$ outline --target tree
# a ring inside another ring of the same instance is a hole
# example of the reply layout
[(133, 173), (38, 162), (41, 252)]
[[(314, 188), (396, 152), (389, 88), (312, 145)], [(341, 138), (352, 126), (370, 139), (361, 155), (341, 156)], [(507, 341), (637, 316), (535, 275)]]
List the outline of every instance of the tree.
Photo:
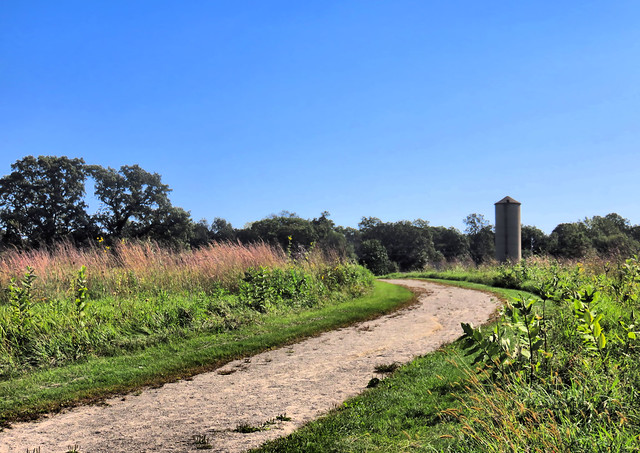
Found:
[(99, 166), (90, 167), (91, 174), (95, 180), (95, 195), (103, 205), (96, 217), (98, 224), (104, 229), (106, 234), (116, 238), (130, 237), (135, 238), (147, 237), (158, 222), (174, 222), (184, 217), (182, 213), (173, 210), (167, 194), (172, 190), (161, 182), (161, 177), (156, 173), (150, 173), (144, 170), (137, 165), (129, 166), (124, 165), (117, 171), (110, 167), (106, 169)]
[(326, 251), (338, 252), (342, 256), (348, 256), (347, 244), (347, 240), (344, 234), (336, 229), (334, 222), (329, 218), (330, 214), (328, 211), (323, 211), (319, 218), (312, 219), (311, 222), (317, 238), (317, 246)]
[(210, 235), (212, 240), (219, 242), (234, 242), (237, 238), (237, 233), (231, 224), (224, 219), (216, 217), (212, 223), (210, 229)]
[(207, 245), (210, 241), (210, 227), (206, 219), (202, 219), (195, 223), (192, 227), (192, 233), (189, 239), (189, 243), (192, 248), (196, 248), (201, 247)]
[(430, 231), (423, 221), (414, 222), (402, 221), (391, 223), (385, 223), (374, 217), (364, 217), (359, 225), (363, 240), (378, 240), (387, 251), (389, 258), (398, 265), (401, 272), (416, 269), (421, 269), (431, 260), (437, 259)]
[(87, 173), (84, 159), (52, 156), (27, 156), (11, 165), (12, 173), (0, 179), (0, 222), (5, 230), (4, 242), (13, 245), (35, 247), (47, 245), (64, 239), (82, 242), (92, 235), (93, 230), (91, 222), (86, 210), (87, 206), (84, 200)]
[(552, 232), (549, 239), (549, 250), (553, 255), (557, 257), (574, 259), (584, 257), (591, 248), (591, 241), (588, 235), (588, 231), (587, 227), (584, 223), (579, 222), (575, 223), (563, 223), (558, 225)]
[(583, 221), (587, 228), (587, 233), (593, 246), (599, 254), (608, 256), (620, 254), (624, 256), (629, 256), (636, 252), (640, 244), (633, 238), (633, 231), (628, 220), (615, 213), (611, 213), (603, 217), (599, 216), (595, 216), (591, 219), (587, 218)]
[(356, 254), (356, 250), (359, 250), (361, 245), (362, 239), (362, 232), (355, 228), (338, 226), (334, 228), (336, 232), (345, 238), (345, 254), (348, 258), (356, 260), (358, 259), (358, 255)]
[(549, 237), (541, 230), (534, 226), (524, 225), (521, 229), (521, 236), (522, 254), (524, 258), (532, 255), (543, 255), (548, 253)]
[(471, 257), (476, 265), (480, 264), (491, 259), (495, 256), (495, 236), (490, 222), (485, 219), (483, 215), (474, 213), (467, 216), (463, 221), (466, 226), (465, 231), (469, 239), (469, 246)]
[(183, 247), (188, 246), (193, 235), (194, 224), (190, 217), (190, 213), (179, 207), (169, 206), (162, 209), (153, 210), (150, 215), (145, 220), (145, 224), (144, 228), (138, 231), (137, 238), (154, 240), (166, 246)]
[(246, 238), (254, 237), (271, 244), (278, 244), (285, 250), (292, 246), (294, 250), (307, 249), (319, 239), (310, 220), (299, 218), (295, 213), (284, 211), (277, 215), (272, 215), (266, 218), (252, 223), (249, 227), (250, 234), (240, 234)]
[(374, 275), (382, 275), (397, 271), (397, 265), (390, 260), (386, 248), (378, 239), (364, 240), (361, 245), (359, 262), (370, 270)]
[(441, 226), (437, 227), (431, 227), (431, 231), (435, 250), (441, 253), (444, 258), (448, 261), (457, 260), (465, 260), (469, 258), (470, 254), (469, 245), (469, 241), (467, 237), (454, 227), (447, 228)]

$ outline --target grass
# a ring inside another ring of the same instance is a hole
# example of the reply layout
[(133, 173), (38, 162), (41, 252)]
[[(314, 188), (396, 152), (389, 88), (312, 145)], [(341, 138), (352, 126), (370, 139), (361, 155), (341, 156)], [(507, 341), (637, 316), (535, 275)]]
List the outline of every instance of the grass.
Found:
[[(348, 401), (325, 417), (306, 426), (289, 436), (263, 445), (257, 452), (330, 451), (370, 452), (374, 451), (537, 452), (639, 452), (640, 445), (640, 329), (634, 318), (640, 307), (640, 259), (634, 257), (617, 263), (589, 262), (559, 263), (552, 260), (527, 261), (493, 268), (466, 270), (458, 268), (443, 274), (453, 285), (495, 292), (510, 298), (501, 317), (488, 328), (467, 330), (462, 339), (400, 368), (360, 396)], [(439, 275), (435, 270), (392, 277), (422, 277)], [(488, 288), (476, 282), (520, 289)], [(531, 289), (544, 298), (536, 299), (522, 288)]]
[(157, 386), (202, 372), (214, 369), (230, 361), (276, 347), (291, 344), (303, 338), (357, 322), (373, 318), (411, 303), (412, 295), (407, 289), (381, 282), (375, 282), (372, 294), (348, 301), (313, 309), (302, 309), (286, 315), (278, 314), (265, 314), (259, 323), (248, 325), (230, 332), (217, 333), (195, 332), (167, 338), (163, 343), (140, 350), (109, 357), (90, 358), (67, 366), (38, 370), (0, 382), (0, 423), (34, 418), (41, 414), (84, 403), (99, 400), (111, 395), (130, 392), (145, 386)]
[[(151, 243), (124, 243), (109, 251), (81, 250), (61, 246), (52, 251), (6, 252), (0, 255), (0, 282), (7, 280), (5, 291), (0, 291), (0, 381), (35, 369), (64, 365), (93, 356), (117, 355), (123, 350), (133, 351), (164, 342), (170, 337), (200, 332), (225, 332), (259, 321), (267, 313), (285, 315), (292, 311), (319, 306), (359, 295), (371, 288), (373, 277), (366, 269), (316, 249), (297, 259), (288, 258), (281, 250), (261, 244), (244, 245), (217, 244), (193, 251), (174, 251), (161, 248)], [(27, 266), (22, 277), (9, 276), (7, 269), (26, 264), (28, 260), (34, 260), (34, 266)]]
[[(460, 340), (400, 367), (395, 364), (377, 365), (373, 371), (390, 375), (364, 393), (347, 401), (326, 416), (305, 426), (287, 437), (268, 442), (252, 452), (355, 452), (456, 451), (462, 436), (459, 416), (465, 409), (460, 397), (469, 391), (464, 387), (471, 371), (471, 358), (465, 355)], [(510, 289), (496, 288), (465, 281), (455, 282), (429, 279), (437, 283), (485, 291), (504, 299), (530, 294)]]
[[(34, 295), (39, 299), (51, 300), (68, 298), (75, 274), (82, 264), (86, 266), (88, 285), (92, 299), (108, 296), (125, 297), (141, 293), (155, 294), (161, 291), (172, 293), (193, 293), (214, 291), (219, 288), (234, 291), (247, 268), (285, 266), (289, 259), (281, 249), (262, 243), (244, 245), (229, 243), (216, 243), (194, 250), (175, 250), (164, 248), (153, 242), (123, 241), (111, 247), (106, 247), (97, 242), (94, 247), (80, 249), (63, 242), (49, 249), (25, 250), (6, 250), (0, 257), (0, 287), (6, 288), (11, 278), (19, 277), (29, 265), (38, 277), (34, 285)], [(323, 261), (319, 253), (308, 255), (312, 261)], [(7, 295), (2, 294), (0, 301)]]

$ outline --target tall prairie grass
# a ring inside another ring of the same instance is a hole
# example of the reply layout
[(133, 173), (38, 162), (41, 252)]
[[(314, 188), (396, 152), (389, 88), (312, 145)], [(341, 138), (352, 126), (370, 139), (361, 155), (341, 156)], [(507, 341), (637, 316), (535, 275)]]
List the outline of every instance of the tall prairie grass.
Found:
[(111, 248), (98, 245), (88, 249), (79, 249), (63, 243), (50, 250), (9, 251), (0, 256), (0, 285), (3, 289), (0, 302), (0, 377), (37, 367), (63, 364), (92, 355), (116, 354), (123, 349), (141, 348), (167, 339), (173, 335), (187, 335), (199, 331), (227, 331), (255, 321), (266, 312), (285, 313), (290, 310), (310, 308), (327, 302), (360, 295), (372, 286), (373, 276), (363, 268), (344, 261), (338, 256), (318, 250), (302, 253), (292, 258), (280, 248), (261, 243), (246, 245), (219, 242), (196, 250), (174, 250), (161, 247), (152, 242), (123, 242)]
[[(52, 299), (68, 297), (72, 291), (72, 284), (80, 267), (84, 265), (87, 270), (87, 280), (91, 298), (110, 296), (128, 296), (133, 292), (140, 293), (164, 291), (169, 292), (210, 292), (215, 289), (234, 290), (246, 269), (253, 267), (282, 267), (288, 263), (287, 255), (279, 248), (262, 243), (244, 245), (229, 243), (215, 243), (199, 249), (177, 251), (164, 248), (153, 242), (122, 242), (110, 249), (99, 245), (82, 250), (64, 242), (50, 249), (22, 251), (7, 251), (0, 255), (0, 287), (7, 288), (12, 278), (19, 279), (29, 266), (37, 277), (33, 291), (34, 295), (41, 299)], [(4, 291), (0, 300), (6, 302), (9, 295)], [(317, 262), (322, 260), (315, 254), (313, 258)]]

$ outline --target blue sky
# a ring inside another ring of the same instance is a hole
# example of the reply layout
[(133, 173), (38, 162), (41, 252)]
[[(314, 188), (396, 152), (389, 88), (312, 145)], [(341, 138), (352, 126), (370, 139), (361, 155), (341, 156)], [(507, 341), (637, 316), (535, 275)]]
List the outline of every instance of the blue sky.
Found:
[(522, 221), (550, 232), (557, 224), (615, 212), (639, 225), (640, 152), (640, 1), (562, 1), (512, 2), (502, 1), (181, 1), (4, 1), (0, 5), (0, 175), (9, 174), (10, 164), (27, 155), (83, 157), (88, 163), (114, 167), (132, 163), (159, 174), (172, 189), (171, 202), (190, 211), (194, 220), (223, 217), (237, 227), (285, 209), (311, 219), (326, 210), (337, 224), (355, 227), (363, 216), (374, 216), (386, 221), (425, 219), (433, 224), (463, 228), (462, 218), (477, 212), (494, 221), (493, 203), (508, 195), (522, 202)]

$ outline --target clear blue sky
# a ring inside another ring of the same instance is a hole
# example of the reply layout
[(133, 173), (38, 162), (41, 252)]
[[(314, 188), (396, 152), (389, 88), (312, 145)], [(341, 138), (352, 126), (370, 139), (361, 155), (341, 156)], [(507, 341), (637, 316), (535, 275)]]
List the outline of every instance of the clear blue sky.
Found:
[(374, 216), (386, 221), (425, 219), (433, 224), (463, 228), (462, 218), (475, 211), (494, 221), (494, 203), (508, 194), (522, 203), (522, 221), (550, 232), (557, 224), (615, 212), (640, 225), (640, 1), (617, 1), (357, 1), (162, 1), (158, 0), (42, 1), (5, 0), (0, 3), (0, 176), (10, 172), (10, 164), (27, 155), (66, 155), (113, 168), (132, 163), (159, 174), (172, 189), (171, 202), (190, 211), (194, 220), (223, 217), (237, 227), (285, 209), (311, 219), (327, 209), (337, 224), (355, 227), (363, 216)]

